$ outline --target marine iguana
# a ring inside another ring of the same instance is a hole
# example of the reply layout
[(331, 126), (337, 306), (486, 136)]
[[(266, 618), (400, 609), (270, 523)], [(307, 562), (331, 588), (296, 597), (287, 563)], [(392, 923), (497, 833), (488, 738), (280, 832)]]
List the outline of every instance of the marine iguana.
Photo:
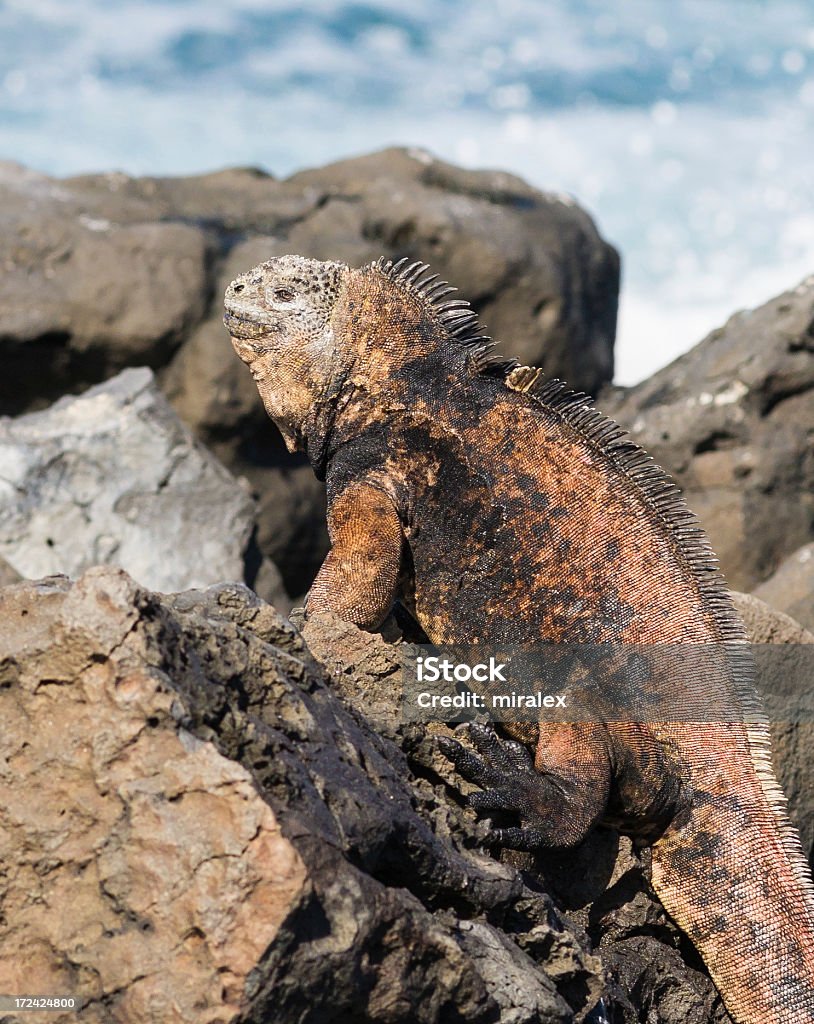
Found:
[[(224, 319), (237, 353), (250, 368), (263, 402), (291, 450), (302, 449), (327, 486), (331, 548), (308, 596), (308, 614), (327, 609), (369, 630), (381, 624), (408, 579), (415, 617), (434, 644), (614, 643), (743, 645), (745, 636), (708, 543), (672, 481), (610, 420), (559, 381), (543, 382), (538, 370), (496, 359), (471, 308), (422, 263), (378, 261), (361, 269), (283, 255), (239, 276), (226, 290)], [(497, 833), (504, 845), (520, 848), (574, 846), (603, 821), (649, 845), (653, 888), (666, 909), (700, 951), (731, 1015), (738, 1024), (800, 1024), (814, 1020), (814, 889), (771, 768), (768, 731), (735, 658), (731, 682), (750, 721), (541, 723), (532, 759), (521, 744), (483, 728), (472, 731), (480, 756), (450, 739), (443, 749), (460, 771), (484, 788), (470, 799), (478, 809), (516, 810), (523, 825)]]

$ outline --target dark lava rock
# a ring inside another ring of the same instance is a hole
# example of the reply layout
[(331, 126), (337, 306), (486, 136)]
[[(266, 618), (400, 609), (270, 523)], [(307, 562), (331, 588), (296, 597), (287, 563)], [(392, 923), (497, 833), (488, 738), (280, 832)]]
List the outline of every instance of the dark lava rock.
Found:
[(754, 311), (738, 313), (689, 352), (642, 383), (629, 389), (609, 389), (600, 396), (599, 407), (631, 431), (634, 440), (643, 445), (679, 482), (691, 507), (699, 515), (732, 587), (748, 592), (772, 574), (784, 559), (814, 538), (814, 281), (813, 277)]

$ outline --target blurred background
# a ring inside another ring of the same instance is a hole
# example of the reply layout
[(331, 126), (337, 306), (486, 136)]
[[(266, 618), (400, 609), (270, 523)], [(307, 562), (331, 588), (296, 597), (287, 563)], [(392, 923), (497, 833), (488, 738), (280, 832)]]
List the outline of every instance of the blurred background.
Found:
[(135, 174), (188, 174), (233, 165), (257, 165), (277, 175), (395, 143), (421, 146), (462, 165), (499, 167), (518, 173), (539, 187), (571, 193), (596, 216), (600, 229), (622, 252), (624, 278), (617, 350), (617, 381), (633, 384), (689, 347), (738, 307), (753, 307), (814, 270), (814, 8), (809, 0), (633, 0), (613, 5), (595, 0), (504, 0), (500, 5), (459, 0), (273, 2), (266, 0), (2, 0), (0, 9), (0, 156), (57, 175), (116, 168)]

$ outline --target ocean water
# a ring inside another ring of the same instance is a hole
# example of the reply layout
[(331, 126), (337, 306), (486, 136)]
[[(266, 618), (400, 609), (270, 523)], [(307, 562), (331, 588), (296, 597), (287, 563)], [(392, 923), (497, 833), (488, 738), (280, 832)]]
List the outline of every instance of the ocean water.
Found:
[(617, 357), (617, 380), (634, 383), (688, 348), (737, 308), (750, 307), (814, 272), (814, 2), (801, 0), (632, 0), (612, 5), (602, 0), (398, 0), (278, 0), (0, 0), (0, 155), (57, 175), (116, 167), (132, 173), (185, 174), (238, 164), (259, 165), (278, 174), (391, 144), (419, 145), (462, 165), (508, 168), (543, 188), (571, 193), (596, 216), (601, 231), (622, 250), (624, 275)]

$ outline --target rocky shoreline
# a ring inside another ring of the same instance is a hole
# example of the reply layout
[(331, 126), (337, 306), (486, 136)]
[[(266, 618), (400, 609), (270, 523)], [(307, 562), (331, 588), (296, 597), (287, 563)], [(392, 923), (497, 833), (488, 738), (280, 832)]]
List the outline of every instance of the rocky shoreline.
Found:
[[(222, 290), (236, 273), (282, 251), (359, 263), (385, 254), (423, 258), (471, 299), (505, 352), (591, 392), (676, 477), (708, 532), (733, 588), (751, 635), (759, 643), (813, 644), (814, 610), (814, 276), (751, 313), (740, 313), (670, 366), (632, 389), (611, 386), (619, 259), (578, 205), (500, 173), (463, 171), (415, 150), (389, 150), (278, 180), (244, 168), (188, 179), (133, 179), (114, 174), (59, 180), (0, 164), (0, 357), (0, 601), (0, 768), (5, 796), (0, 811), (0, 991), (76, 994), (86, 1021), (541, 1022), (728, 1021), (696, 954), (647, 892), (643, 867), (627, 842), (604, 830), (569, 856), (492, 858), (430, 733), (404, 724), (399, 714), (397, 637), (366, 634), (335, 619), (309, 623), (302, 636), (285, 617), (325, 554), (324, 497), (308, 466), (286, 454), (220, 324)], [(814, 849), (810, 729), (773, 704), (775, 759), (809, 857)]]

